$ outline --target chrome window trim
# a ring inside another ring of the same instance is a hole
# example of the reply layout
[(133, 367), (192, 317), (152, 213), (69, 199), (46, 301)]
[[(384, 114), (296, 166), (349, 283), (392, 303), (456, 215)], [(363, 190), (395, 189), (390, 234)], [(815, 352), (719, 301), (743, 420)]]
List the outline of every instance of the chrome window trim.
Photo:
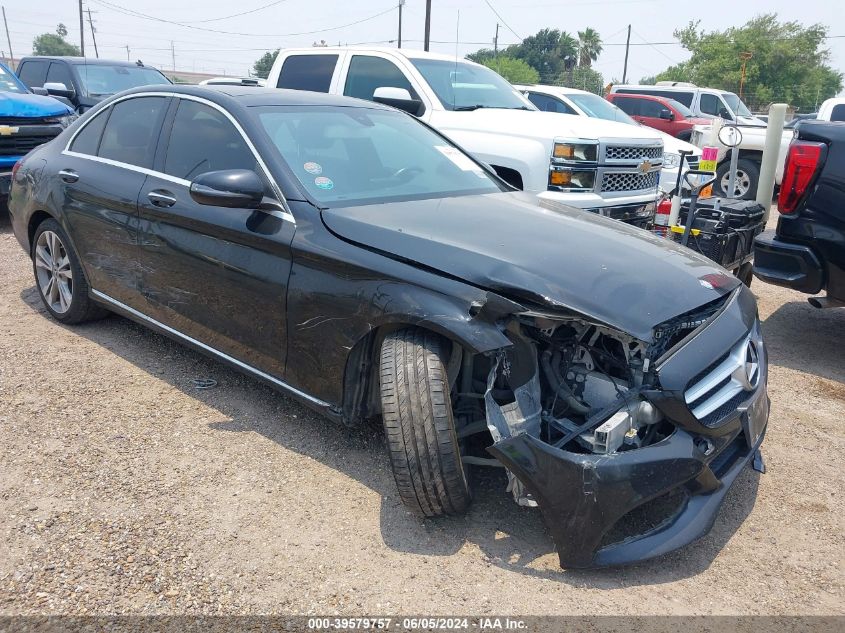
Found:
[(89, 291), (97, 298), (122, 310), (141, 320), (165, 331), (220, 358), (233, 364), (299, 397), (309, 401), (321, 407), (330, 408), (330, 404), (300, 390), (271, 375), (241, 361), (156, 320), (137, 310), (93, 288)]
[(135, 93), (115, 99), (75, 130), (62, 152), (63, 155), (90, 160), (159, 178), (189, 188), (191, 183), (190, 181), (151, 169), (100, 157), (71, 151), (70, 147), (79, 133), (95, 119), (118, 103), (129, 99), (145, 97), (159, 97), (183, 99), (200, 103), (210, 107), (220, 112), (230, 121), (246, 143), (270, 184), (284, 210), (280, 214), (283, 219), (296, 224), (295, 218), (292, 214), (285, 198), (266, 164), (244, 130), (235, 118), (222, 106), (202, 97), (177, 93), (152, 91)]

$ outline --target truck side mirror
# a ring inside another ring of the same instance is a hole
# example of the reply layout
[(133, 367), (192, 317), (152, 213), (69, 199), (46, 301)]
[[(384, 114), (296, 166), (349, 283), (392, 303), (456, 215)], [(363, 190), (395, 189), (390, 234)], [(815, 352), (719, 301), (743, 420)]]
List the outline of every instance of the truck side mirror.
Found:
[(675, 118), (673, 113), (668, 109), (665, 108), (660, 110), (659, 117), (660, 119), (665, 120), (671, 121)]
[(373, 96), (373, 101), (387, 105), (404, 111), (416, 116), (420, 116), (424, 111), (424, 106), (421, 100), (414, 99), (406, 88), (388, 87), (379, 87), (375, 89)]
[(58, 82), (48, 82), (43, 85), (43, 87), (49, 95), (70, 99), (75, 96), (75, 92), (72, 88), (68, 88), (64, 83)]
[(733, 120), (733, 116), (730, 113), (726, 108), (720, 108), (719, 111), (719, 117), (726, 120)]

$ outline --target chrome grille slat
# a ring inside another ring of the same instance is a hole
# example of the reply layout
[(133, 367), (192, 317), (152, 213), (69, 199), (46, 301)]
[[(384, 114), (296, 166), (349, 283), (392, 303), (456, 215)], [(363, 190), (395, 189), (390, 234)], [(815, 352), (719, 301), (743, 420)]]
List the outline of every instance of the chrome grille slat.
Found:
[(635, 146), (613, 145), (607, 145), (605, 153), (606, 160), (618, 160), (639, 161), (644, 158), (651, 159), (661, 159), (663, 154), (663, 150), (662, 146)]
[(642, 174), (633, 172), (605, 172), (602, 177), (601, 184), (601, 192), (634, 191), (656, 189), (659, 182), (659, 171), (654, 171), (646, 174)]
[(734, 399), (742, 395), (743, 391), (748, 391), (748, 397), (757, 386), (761, 370), (758, 357), (753, 364), (748, 361), (749, 352), (759, 354), (754, 331), (749, 336), (745, 337), (732, 348), (728, 356), (704, 374), (696, 378), (694, 383), (688, 386), (684, 394), (685, 401), (690, 410), (697, 419), (708, 426), (718, 423), (720, 420), (711, 420), (712, 414)]

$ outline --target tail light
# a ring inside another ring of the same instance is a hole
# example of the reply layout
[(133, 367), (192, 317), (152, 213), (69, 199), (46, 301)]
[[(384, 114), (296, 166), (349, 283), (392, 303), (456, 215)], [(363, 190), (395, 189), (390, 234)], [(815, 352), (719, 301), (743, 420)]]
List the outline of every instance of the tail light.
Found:
[(781, 214), (788, 214), (794, 212), (811, 183), (820, 165), (823, 151), (825, 147), (824, 143), (796, 140), (790, 145), (787, 156), (778, 201), (778, 209)]

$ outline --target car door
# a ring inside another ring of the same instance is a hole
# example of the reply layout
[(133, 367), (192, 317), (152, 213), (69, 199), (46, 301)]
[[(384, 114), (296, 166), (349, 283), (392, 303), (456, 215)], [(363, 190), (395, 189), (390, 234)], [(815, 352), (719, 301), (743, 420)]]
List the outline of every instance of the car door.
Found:
[(385, 56), (373, 54), (355, 53), (350, 55), (341, 76), (342, 95), (366, 100), (373, 101), (376, 88), (397, 88), (407, 90), (412, 100), (422, 102), (422, 110), (415, 113), (420, 119), (428, 121), (431, 115), (432, 109), (428, 100), (423, 94), (423, 89), (412, 80), (404, 70), (397, 65), (395, 61)]
[(160, 96), (138, 96), (121, 100), (100, 111), (75, 133), (68, 146), (56, 159), (56, 199), (60, 201), (74, 246), (81, 259), (89, 283), (92, 289), (129, 306), (138, 307), (138, 195), (152, 165), (157, 142), (169, 98)]
[[(286, 350), (286, 290), (291, 267), (290, 244), (296, 227), (291, 216), (281, 211), (281, 201), (244, 132), (220, 106), (198, 99), (184, 97), (174, 100), (156, 162), (156, 170), (145, 181), (139, 198), (141, 287), (147, 315), (170, 328), (232, 358), (277, 377), (283, 376)], [(199, 204), (190, 196), (191, 181), (204, 172), (234, 169), (251, 169), (265, 180), (267, 198), (276, 198), (278, 210), (235, 209)]]
[(633, 118), (638, 121), (647, 126), (667, 133), (671, 127), (671, 121), (660, 117), (660, 112), (667, 109), (660, 101), (649, 99), (640, 99), (639, 104), (638, 115)]

